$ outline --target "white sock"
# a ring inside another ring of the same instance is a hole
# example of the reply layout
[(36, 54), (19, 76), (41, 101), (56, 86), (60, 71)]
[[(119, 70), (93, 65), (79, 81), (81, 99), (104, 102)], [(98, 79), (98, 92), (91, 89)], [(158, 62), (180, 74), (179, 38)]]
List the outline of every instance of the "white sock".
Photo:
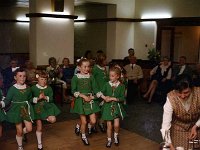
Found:
[(80, 128), (80, 125), (78, 124), (76, 124), (76, 128)]
[(83, 139), (86, 138), (85, 132), (83, 135), (82, 133), (82, 137)]
[(114, 138), (117, 138), (118, 134), (119, 133), (114, 132)]
[(19, 147), (22, 147), (22, 137), (20, 137), (16, 135), (16, 140)]
[(36, 135), (38, 143), (38, 148), (40, 148), (41, 150), (42, 146), (42, 142), (41, 138), (42, 136), (42, 132), (36, 131)]
[(23, 134), (27, 134), (28, 133), (26, 127), (24, 127), (23, 130)]
[(90, 128), (91, 130), (92, 126), (89, 122), (88, 124), (88, 128)]
[(109, 142), (110, 140), (111, 142), (111, 138), (107, 138)]

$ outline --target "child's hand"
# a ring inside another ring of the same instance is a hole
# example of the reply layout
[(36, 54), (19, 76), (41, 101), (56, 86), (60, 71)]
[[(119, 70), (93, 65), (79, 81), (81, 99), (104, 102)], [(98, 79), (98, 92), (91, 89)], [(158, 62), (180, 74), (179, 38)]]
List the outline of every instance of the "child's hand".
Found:
[(46, 99), (46, 97), (43, 92), (41, 93), (40, 94), (38, 98), (38, 100), (45, 99)]
[(89, 96), (91, 99), (92, 101), (95, 97), (91, 95)]
[(93, 99), (89, 96), (86, 96), (84, 99), (84, 101), (89, 102)]
[(107, 102), (108, 102), (112, 101), (109, 99), (112, 97), (106, 96), (104, 100)]

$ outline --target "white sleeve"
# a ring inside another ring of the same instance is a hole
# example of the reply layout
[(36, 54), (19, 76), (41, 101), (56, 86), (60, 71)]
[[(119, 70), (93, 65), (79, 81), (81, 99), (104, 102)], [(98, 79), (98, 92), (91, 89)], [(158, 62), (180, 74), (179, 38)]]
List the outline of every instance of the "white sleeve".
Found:
[(158, 66), (154, 67), (150, 72), (150, 74), (151, 76), (155, 74), (157, 70)]
[(171, 143), (170, 131), (172, 118), (173, 110), (173, 109), (169, 100), (167, 96), (167, 100), (163, 108), (164, 108), (163, 116), (162, 127), (160, 131), (161, 131), (162, 136), (165, 141), (166, 139), (166, 142)]
[(196, 123), (196, 126), (199, 127), (200, 127), (200, 117)]
[(37, 99), (39, 98), (35, 97), (33, 99), (33, 103), (37, 104), (35, 103), (37, 103)]

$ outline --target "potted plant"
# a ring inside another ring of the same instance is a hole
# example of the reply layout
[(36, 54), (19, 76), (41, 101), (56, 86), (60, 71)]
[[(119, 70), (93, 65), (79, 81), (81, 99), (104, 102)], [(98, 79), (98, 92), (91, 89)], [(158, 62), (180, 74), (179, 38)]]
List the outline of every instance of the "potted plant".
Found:
[(149, 48), (148, 51), (148, 58), (149, 60), (157, 62), (160, 61), (160, 53), (155, 49), (157, 48)]

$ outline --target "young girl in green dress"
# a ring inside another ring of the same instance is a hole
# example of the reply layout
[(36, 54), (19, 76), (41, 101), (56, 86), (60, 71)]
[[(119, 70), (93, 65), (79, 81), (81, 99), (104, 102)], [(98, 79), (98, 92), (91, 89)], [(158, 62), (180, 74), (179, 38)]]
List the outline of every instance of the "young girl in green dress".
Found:
[(123, 108), (123, 103), (125, 99), (125, 88), (124, 84), (120, 83), (119, 78), (120, 80), (121, 72), (121, 71), (119, 67), (114, 67), (110, 69), (109, 74), (110, 81), (104, 85), (102, 92), (105, 96), (105, 98), (103, 98), (105, 102), (102, 107), (102, 119), (107, 121), (107, 142), (106, 147), (111, 147), (112, 141), (111, 139), (112, 135), (113, 125), (114, 127), (114, 142), (117, 147), (119, 144), (119, 139), (118, 137), (120, 125), (120, 118), (124, 118), (126, 114)]
[(101, 97), (102, 95), (102, 93), (98, 91), (98, 89), (95, 80), (93, 76), (89, 74), (90, 67), (90, 63), (88, 59), (82, 58), (78, 63), (78, 67), (80, 71), (80, 73), (77, 73), (72, 79), (72, 92), (75, 97), (75, 100), (74, 105), (71, 111), (80, 115), (81, 125), (80, 129), (81, 127), (82, 140), (85, 145), (89, 145), (89, 142), (85, 134), (87, 121), (86, 116), (88, 115), (90, 120), (90, 124), (93, 125), (96, 123), (96, 118), (95, 113), (99, 112), (100, 110), (99, 106), (98, 105), (94, 100), (94, 95), (95, 93), (97, 97)]
[[(92, 69), (92, 74), (94, 77), (96, 81), (97, 85), (100, 90), (102, 90), (103, 86), (109, 81), (107, 69), (106, 67), (107, 63), (106, 59), (106, 55), (102, 53), (103, 54), (99, 54), (96, 59), (96, 63)], [(99, 117), (98, 123), (99, 127), (101, 131), (101, 132), (105, 132), (106, 130), (105, 131), (104, 121), (100, 119), (101, 117), (101, 113), (98, 113), (97, 116), (97, 120)], [(102, 99), (99, 99), (99, 104), (101, 104)]]
[[(11, 107), (8, 111), (6, 115), (7, 115), (7, 121), (13, 123), (15, 123), (17, 134), (16, 133), (16, 138), (18, 146), (18, 150), (23, 150), (22, 141), (22, 135), (32, 131), (32, 121), (34, 118), (34, 114), (32, 106), (30, 103), (31, 101), (32, 103), (32, 96), (30, 87), (29, 87), (25, 84), (26, 76), (25, 70), (21, 68), (18, 68), (14, 73), (14, 78), (16, 81), (16, 83), (12, 86), (10, 88), (4, 101), (2, 106), (5, 106), (11, 103)], [(23, 123), (25, 124), (25, 128), (23, 128)]]
[(51, 123), (57, 122), (56, 121), (56, 116), (61, 112), (53, 102), (53, 92), (51, 87), (47, 85), (47, 81), (48, 75), (46, 72), (41, 72), (35, 76), (38, 80), (38, 83), (35, 85), (31, 87), (33, 97), (33, 101), (34, 105), (33, 106), (35, 115), (36, 125), (37, 123), (36, 135), (38, 143), (38, 150), (42, 150), (43, 149), (41, 137), (42, 137), (42, 120), (46, 120)]
[(4, 98), (1, 88), (0, 90), (0, 138), (2, 135), (2, 122), (6, 120), (6, 117), (4, 112), (2, 108), (4, 108), (5, 107), (4, 102), (5, 101), (3, 101), (5, 97)]

